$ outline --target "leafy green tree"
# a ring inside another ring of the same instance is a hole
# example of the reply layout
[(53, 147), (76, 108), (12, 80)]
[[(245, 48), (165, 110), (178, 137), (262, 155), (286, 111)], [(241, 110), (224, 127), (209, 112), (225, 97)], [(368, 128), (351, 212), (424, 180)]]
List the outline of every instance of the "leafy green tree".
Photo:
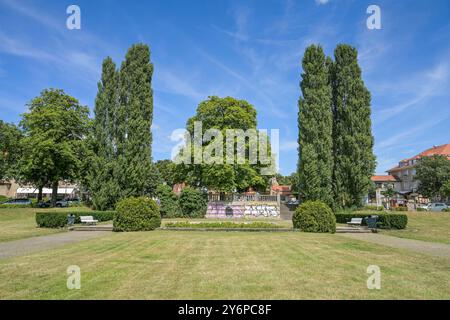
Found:
[(333, 135), (334, 170), (333, 175), (335, 207), (344, 207), (361, 206), (363, 197), (367, 195), (371, 182), (370, 178), (374, 173), (376, 162), (373, 152), (374, 141), (371, 129), (371, 96), (362, 79), (361, 72), (357, 59), (357, 50), (349, 45), (340, 44), (334, 51), (335, 61), (332, 66), (331, 78), (333, 90), (333, 106), (334, 110)]
[(159, 185), (156, 189), (156, 196), (158, 197), (160, 204), (160, 212), (162, 218), (173, 218), (182, 216), (180, 207), (179, 207), (177, 195), (173, 192), (171, 187), (167, 185)]
[(207, 208), (207, 202), (205, 197), (202, 192), (192, 188), (188, 187), (183, 189), (180, 195), (179, 200), (179, 205), (181, 209), (182, 214), (187, 217), (194, 218), (202, 218), (205, 216)]
[[(208, 100), (201, 102), (198, 107), (195, 115), (187, 121), (187, 130), (193, 138), (194, 136), (194, 126), (195, 122), (202, 122), (202, 136), (207, 129), (217, 129), (222, 135), (224, 141), (219, 141), (223, 154), (223, 163), (195, 164), (195, 151), (192, 143), (191, 150), (191, 164), (185, 164), (177, 165), (178, 176), (175, 179), (179, 181), (181, 176), (190, 185), (196, 187), (205, 187), (216, 191), (223, 192), (245, 191), (250, 187), (257, 190), (264, 190), (268, 184), (268, 176), (263, 176), (261, 173), (262, 168), (268, 165), (260, 162), (260, 156), (256, 164), (250, 164), (249, 158), (249, 140), (247, 139), (244, 144), (246, 157), (243, 163), (237, 163), (237, 139), (234, 137), (234, 145), (233, 164), (227, 162), (226, 153), (226, 135), (227, 129), (242, 129), (244, 132), (250, 129), (256, 130), (257, 123), (256, 116), (256, 109), (246, 101), (235, 99), (231, 97), (221, 98), (212, 95)], [(204, 141), (200, 142), (201, 148), (200, 152), (202, 153), (215, 142), (215, 137), (208, 142)], [(257, 153), (261, 152), (258, 148)]]
[(332, 105), (332, 89), (330, 84), (329, 69), (330, 63), (320, 46), (312, 45), (306, 49), (302, 62), (303, 70), (301, 85), (302, 96), (299, 101), (298, 125), (299, 131), (299, 155), (298, 168), (299, 186), (300, 194), (303, 200), (317, 200), (322, 201), (329, 205), (333, 203), (332, 192), (332, 180), (333, 158), (332, 149), (333, 145), (332, 138), (333, 117), (331, 105)]
[(49, 183), (52, 188), (52, 205), (55, 206), (59, 181), (64, 180), (73, 181), (80, 177), (81, 155), (83, 144), (83, 140), (87, 132), (89, 109), (85, 106), (80, 105), (78, 100), (66, 94), (61, 89), (46, 89), (41, 92), (41, 95), (33, 99), (29, 104), (29, 112), (24, 114), (21, 124), (25, 136), (22, 141), (23, 153), (21, 164), (21, 176), (23, 180), (33, 183), (40, 188)]
[(450, 179), (446, 182), (445, 182), (441, 188), (441, 194), (442, 194), (447, 197), (450, 197)]
[(171, 160), (166, 159), (164, 160), (158, 160), (155, 164), (155, 166), (159, 173), (163, 182), (172, 187), (177, 181), (176, 176), (176, 172), (177, 168), (176, 164), (171, 161)]
[(18, 166), (20, 159), (22, 151), (21, 145), (22, 133), (18, 127), (13, 124), (2, 122), (4, 121), (0, 120), (0, 180), (16, 178), (18, 173)]
[(418, 192), (424, 196), (431, 198), (442, 198), (446, 196), (445, 187), (450, 179), (450, 162), (445, 156), (439, 155), (433, 155), (435, 156), (421, 158), (416, 167), (416, 174), (415, 179), (419, 181)]

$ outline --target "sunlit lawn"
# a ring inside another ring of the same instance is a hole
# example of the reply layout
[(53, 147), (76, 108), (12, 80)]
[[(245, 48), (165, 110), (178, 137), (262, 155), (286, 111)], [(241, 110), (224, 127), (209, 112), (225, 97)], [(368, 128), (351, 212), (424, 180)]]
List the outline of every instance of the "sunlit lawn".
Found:
[[(295, 232), (281, 233), (259, 232), (182, 232), (161, 230), (141, 233), (112, 233), (103, 237), (26, 256), (0, 260), (0, 299), (324, 299), (426, 299), (450, 299), (450, 260), (436, 258), (353, 240), (337, 235), (311, 234)], [(365, 284), (369, 276), (366, 272), (368, 265), (377, 265), (381, 268), (382, 290), (369, 290)], [(66, 289), (67, 270), (68, 265), (78, 265), (81, 269), (81, 290)]]
[(0, 242), (20, 239), (25, 238), (56, 233), (62, 231), (62, 229), (58, 229), (36, 228), (35, 212), (42, 211), (50, 211), (54, 210), (59, 211), (86, 211), (90, 209), (83, 207), (75, 207), (71, 208), (58, 208), (52, 209), (22, 208), (12, 209), (0, 208)]
[(398, 237), (412, 239), (450, 244), (450, 212), (408, 212), (408, 224), (406, 230), (381, 230), (382, 234), (390, 235)]

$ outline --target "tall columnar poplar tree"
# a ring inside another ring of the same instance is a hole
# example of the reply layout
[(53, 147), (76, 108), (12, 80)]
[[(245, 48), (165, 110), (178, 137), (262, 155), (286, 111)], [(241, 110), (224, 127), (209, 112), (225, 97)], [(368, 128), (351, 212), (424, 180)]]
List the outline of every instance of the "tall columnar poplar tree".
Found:
[(330, 83), (329, 70), (330, 61), (325, 55), (321, 46), (312, 45), (306, 49), (302, 63), (303, 71), (301, 85), (302, 96), (299, 101), (298, 125), (299, 129), (299, 159), (298, 166), (300, 194), (303, 200), (320, 200), (330, 205), (332, 204), (332, 177), (333, 161), (332, 128), (333, 124), (332, 103), (332, 91)]
[(153, 65), (150, 61), (150, 51), (148, 46), (143, 44), (135, 44), (127, 52), (125, 60), (122, 64), (120, 70), (119, 92), (118, 125), (118, 134), (117, 149), (119, 153), (118, 159), (120, 170), (119, 179), (125, 196), (138, 195), (153, 193), (157, 182), (154, 168), (152, 164), (152, 135), (151, 130), (153, 114), (153, 92), (151, 86), (153, 69)]
[(104, 60), (102, 68), (102, 78), (98, 85), (98, 93), (96, 98), (95, 115), (90, 143), (92, 154), (90, 158), (90, 173), (88, 184), (95, 208), (103, 210), (114, 208), (116, 202), (122, 198), (130, 196), (150, 195), (154, 193), (159, 180), (156, 168), (152, 163), (151, 149), (152, 141), (151, 129), (153, 113), (153, 98), (151, 85), (153, 66), (150, 62), (150, 51), (148, 46), (143, 44), (136, 44), (129, 49), (119, 71), (110, 57)]
[(334, 147), (334, 170), (333, 175), (336, 207), (361, 206), (363, 197), (367, 194), (371, 182), (370, 178), (374, 171), (376, 162), (373, 152), (374, 141), (371, 128), (371, 96), (362, 79), (361, 72), (357, 59), (357, 50), (351, 46), (342, 44), (337, 46), (334, 53), (335, 59), (332, 70), (334, 119), (333, 133)]
[(116, 201), (120, 197), (121, 187), (115, 178), (117, 169), (115, 146), (117, 138), (116, 125), (117, 127), (116, 116), (118, 105), (118, 84), (119, 74), (116, 70), (116, 66), (112, 59), (108, 57), (103, 61), (101, 81), (98, 84), (98, 91), (95, 102), (95, 117), (93, 122), (92, 137), (90, 141), (91, 149), (93, 152), (89, 167), (90, 171), (89, 178), (90, 191), (93, 199), (93, 204), (96, 209), (103, 210), (114, 208)]

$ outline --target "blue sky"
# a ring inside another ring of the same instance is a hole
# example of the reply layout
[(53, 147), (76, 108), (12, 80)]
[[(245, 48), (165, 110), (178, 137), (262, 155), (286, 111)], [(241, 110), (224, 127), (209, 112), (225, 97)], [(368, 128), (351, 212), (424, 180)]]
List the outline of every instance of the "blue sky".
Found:
[[(280, 129), (280, 170), (285, 175), (295, 170), (297, 161), (297, 103), (300, 93), (301, 59), (305, 48), (312, 43), (320, 43), (329, 56), (338, 43), (349, 43), (357, 48), (365, 82), (372, 94), (373, 129), (378, 166), (376, 172), (381, 174), (399, 161), (434, 145), (450, 143), (450, 4), (447, 0), (436, 1), (286, 0), (224, 1), (220, 0), (162, 1), (28, 1), (0, 0), (0, 119), (17, 123), (28, 102), (44, 88), (59, 87), (93, 109), (102, 60), (109, 55), (120, 65), (128, 47), (137, 42), (150, 44), (154, 71), (153, 85), (154, 93), (153, 156), (156, 160), (170, 157), (170, 152), (175, 143), (168, 138), (174, 129), (184, 128), (187, 118), (193, 115), (199, 102), (211, 95), (231, 96), (249, 101), (258, 110), (258, 125), (261, 129)], [(366, 26), (367, 8), (371, 3), (381, 7), (382, 30), (368, 30)], [(71, 3), (81, 7), (81, 30), (67, 30), (66, 25), (66, 9)]]

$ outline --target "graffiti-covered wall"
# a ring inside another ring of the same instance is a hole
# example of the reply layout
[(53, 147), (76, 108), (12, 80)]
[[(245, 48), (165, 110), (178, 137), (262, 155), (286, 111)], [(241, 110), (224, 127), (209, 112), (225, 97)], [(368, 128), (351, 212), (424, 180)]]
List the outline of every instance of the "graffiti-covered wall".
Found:
[(278, 204), (275, 202), (208, 202), (207, 215), (208, 218), (221, 218), (232, 217), (236, 218), (251, 217), (259, 217), (276, 218), (280, 217), (280, 210)]

